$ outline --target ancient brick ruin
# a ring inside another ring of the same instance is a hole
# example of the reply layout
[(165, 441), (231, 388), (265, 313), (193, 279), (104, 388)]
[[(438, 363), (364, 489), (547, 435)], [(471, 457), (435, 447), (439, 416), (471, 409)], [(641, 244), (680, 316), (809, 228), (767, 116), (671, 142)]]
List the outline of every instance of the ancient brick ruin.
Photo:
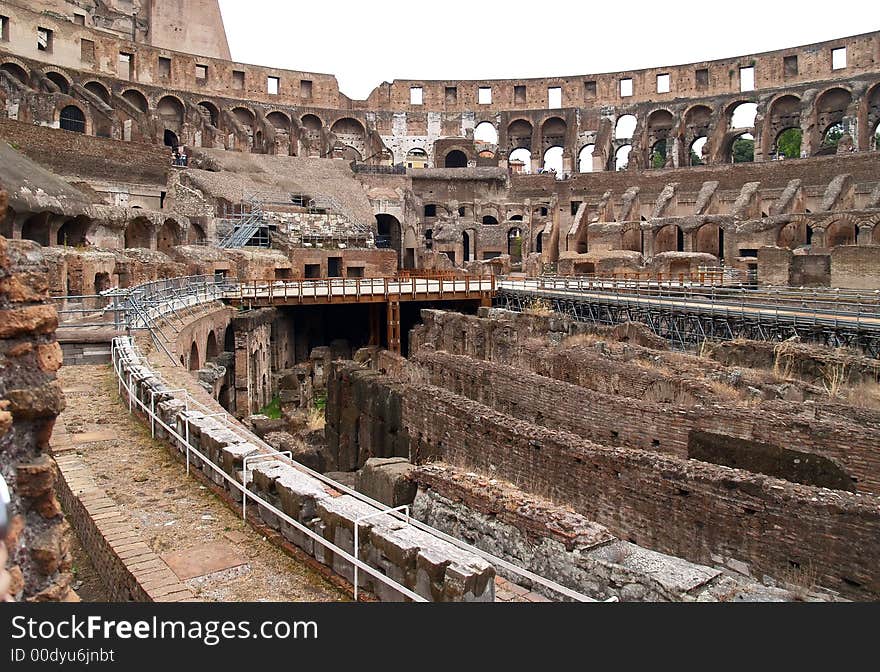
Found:
[[(198, 599), (198, 575), (179, 574), (126, 507), (126, 497), (146, 498), (146, 485), (121, 496), (89, 455), (104, 455), (105, 427), (68, 414), (57, 373), (63, 362), (72, 394), (91, 395), (149, 429), (149, 444), (232, 508), (249, 498), (250, 524), (299, 562), (350, 590), (353, 557), (364, 562), (360, 586), (379, 599), (462, 601), (577, 599), (640, 601), (877, 600), (880, 473), (880, 32), (729, 59), (636, 71), (522, 80), (392, 81), (359, 101), (342, 94), (335, 76), (234, 63), (217, 1), (91, 2), (9, 0), (0, 9), (0, 468), (14, 495), (8, 566), (15, 600), (75, 600), (72, 552), (88, 554), (114, 600)], [(72, 551), (67, 513), (84, 550)], [(385, 507), (409, 507), (406, 525)]]

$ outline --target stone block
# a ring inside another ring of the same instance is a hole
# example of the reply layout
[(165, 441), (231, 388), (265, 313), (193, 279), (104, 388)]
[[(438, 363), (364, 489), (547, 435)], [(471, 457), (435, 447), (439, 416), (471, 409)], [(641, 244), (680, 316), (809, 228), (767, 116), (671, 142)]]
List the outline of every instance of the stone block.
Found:
[(394, 457), (392, 458), (371, 458), (367, 460), (363, 468), (357, 472), (355, 483), (356, 490), (390, 507), (396, 507), (412, 503), (415, 497), (417, 486), (409, 477), (415, 467), (405, 458)]

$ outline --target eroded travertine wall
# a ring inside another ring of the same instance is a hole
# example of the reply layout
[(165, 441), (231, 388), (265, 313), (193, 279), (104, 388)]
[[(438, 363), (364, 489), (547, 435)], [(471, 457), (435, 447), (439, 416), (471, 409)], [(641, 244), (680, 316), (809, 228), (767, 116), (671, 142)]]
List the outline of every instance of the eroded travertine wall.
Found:
[[(48, 301), (47, 267), (38, 246), (29, 242), (11, 242), (0, 236), (0, 469), (11, 490), (13, 519), (7, 540), (12, 598), (19, 600), (42, 601), (73, 600), (77, 598), (71, 589), (71, 563), (69, 529), (55, 494), (57, 468), (49, 450), (49, 441), (56, 417), (64, 407), (64, 398), (54, 373), (61, 366), (61, 350), (55, 339), (57, 316), (55, 309)], [(0, 205), (5, 206), (5, 192), (0, 191)]]

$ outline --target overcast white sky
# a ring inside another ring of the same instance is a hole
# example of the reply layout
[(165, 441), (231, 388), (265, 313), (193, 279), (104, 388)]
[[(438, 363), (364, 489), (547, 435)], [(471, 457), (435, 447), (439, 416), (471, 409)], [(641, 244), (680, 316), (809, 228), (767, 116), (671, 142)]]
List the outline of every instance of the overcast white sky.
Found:
[(771, 50), (880, 30), (880, 7), (875, 0), (848, 0), (840, 5), (810, 0), (795, 2), (702, 0), (608, 1), (522, 0), (382, 0), (318, 2), (305, 3), (288, 0), (219, 0), (233, 58), (241, 62), (336, 75), (343, 94), (362, 100), (380, 83), (397, 79), (457, 79), (518, 78), (588, 74), (678, 64)]

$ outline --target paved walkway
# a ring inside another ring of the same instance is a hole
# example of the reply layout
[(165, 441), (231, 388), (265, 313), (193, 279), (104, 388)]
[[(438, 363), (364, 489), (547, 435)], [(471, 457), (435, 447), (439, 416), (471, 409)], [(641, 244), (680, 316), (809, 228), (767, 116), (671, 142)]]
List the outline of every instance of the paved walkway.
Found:
[(59, 419), (68, 436), (68, 449), (74, 451), (96, 482), (130, 523), (132, 530), (201, 601), (304, 601), (313, 602), (347, 600), (347, 596), (313, 569), (290, 557), (241, 520), (225, 503), (197, 481), (186, 476), (184, 465), (174, 459), (165, 446), (152, 440), (147, 430), (138, 419), (129, 416), (119, 398), (110, 366), (64, 366), (58, 374), (67, 399), (67, 407)]

